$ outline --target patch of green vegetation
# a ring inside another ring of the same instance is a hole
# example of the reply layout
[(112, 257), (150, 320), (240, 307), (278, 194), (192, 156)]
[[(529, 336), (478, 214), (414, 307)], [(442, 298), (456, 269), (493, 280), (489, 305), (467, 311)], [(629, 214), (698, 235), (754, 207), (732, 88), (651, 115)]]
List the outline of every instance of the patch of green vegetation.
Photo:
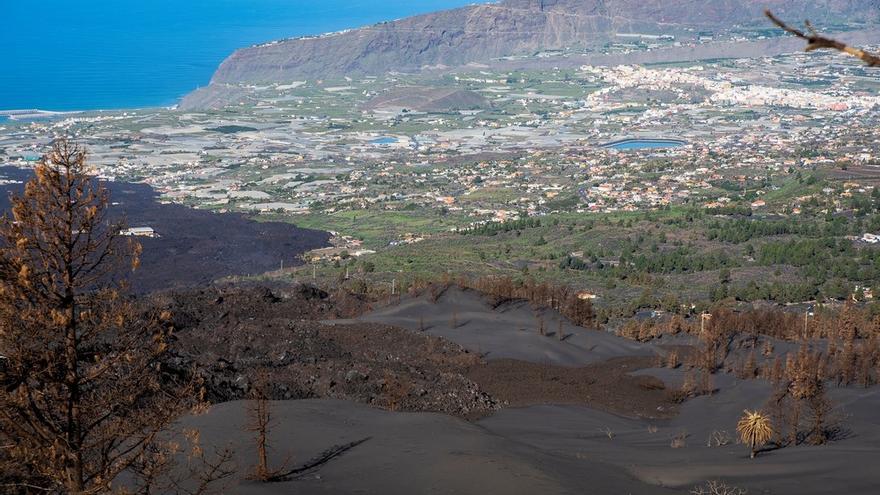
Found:
[(451, 214), (442, 215), (432, 211), (407, 209), (403, 211), (362, 209), (330, 213), (312, 213), (295, 217), (290, 220), (302, 227), (333, 231), (362, 240), (365, 248), (376, 249), (387, 247), (392, 241), (400, 240), (406, 234), (429, 235), (443, 233), (467, 224), (467, 219)]
[(520, 196), (517, 191), (507, 188), (490, 188), (486, 187), (467, 194), (460, 197), (460, 201), (465, 204), (472, 203), (479, 203), (483, 202), (497, 204), (503, 204), (514, 200)]
[(777, 189), (769, 191), (761, 198), (770, 203), (780, 203), (785, 202), (797, 197), (818, 193), (826, 185), (818, 180), (808, 182), (808, 178), (804, 178), (801, 176), (800, 180), (791, 180), (787, 181)]
[[(361, 261), (370, 261), (371, 275), (381, 279), (407, 277), (435, 278), (446, 272), (473, 277), (503, 274), (565, 284), (601, 295), (597, 303), (609, 314), (625, 314), (639, 307), (665, 307), (669, 301), (703, 304), (730, 297), (748, 300), (764, 299), (783, 303), (804, 301), (815, 298), (845, 298), (857, 287), (880, 287), (880, 250), (857, 248), (845, 237), (865, 229), (880, 228), (880, 216), (873, 216), (851, 223), (839, 218), (806, 220), (774, 217), (727, 217), (707, 214), (707, 210), (684, 206), (654, 211), (589, 214), (564, 213), (477, 227), (461, 234), (442, 232), (419, 243), (382, 249)], [(383, 222), (391, 228), (425, 228), (427, 218), (406, 221), (388, 213)], [(336, 223), (354, 222), (348, 217)], [(369, 235), (378, 235), (360, 227)]]

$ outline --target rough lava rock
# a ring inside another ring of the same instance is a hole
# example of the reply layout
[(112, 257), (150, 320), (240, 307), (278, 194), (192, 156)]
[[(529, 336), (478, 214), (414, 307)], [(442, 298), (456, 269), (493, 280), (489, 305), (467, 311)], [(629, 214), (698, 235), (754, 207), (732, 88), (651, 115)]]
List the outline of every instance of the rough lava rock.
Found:
[(265, 375), (270, 384), (269, 397), (276, 400), (315, 398), (347, 399), (392, 410), (438, 412), (469, 418), (483, 416), (497, 409), (500, 405), (466, 375), (469, 368), (480, 363), (479, 357), (457, 345), (441, 339), (385, 325), (347, 321), (333, 323), (332, 318), (351, 316), (366, 309), (367, 303), (347, 294), (331, 294), (312, 287), (296, 286), (272, 289), (256, 286), (168, 292), (154, 296), (151, 303), (154, 307), (172, 312), (177, 342), (166, 366), (181, 372), (195, 368), (203, 380), (210, 401), (219, 402), (248, 398), (253, 386)]

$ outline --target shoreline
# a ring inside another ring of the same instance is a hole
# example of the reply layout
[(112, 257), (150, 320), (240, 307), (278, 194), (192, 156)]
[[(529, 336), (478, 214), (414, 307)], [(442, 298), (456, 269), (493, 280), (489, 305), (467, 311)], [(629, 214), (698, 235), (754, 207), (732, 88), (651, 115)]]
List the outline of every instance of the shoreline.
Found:
[(37, 119), (43, 119), (67, 115), (78, 114), (84, 112), (61, 112), (36, 109), (22, 109), (18, 110), (0, 110), (0, 122), (7, 121), (15, 121)]
[(33, 119), (43, 119), (57, 117), (88, 114), (115, 113), (131, 112), (156, 109), (157, 110), (175, 110), (179, 107), (177, 103), (171, 106), (153, 106), (110, 109), (96, 109), (59, 111), (36, 109), (22, 109), (0, 110), (0, 123), (6, 120), (11, 121), (17, 121)]

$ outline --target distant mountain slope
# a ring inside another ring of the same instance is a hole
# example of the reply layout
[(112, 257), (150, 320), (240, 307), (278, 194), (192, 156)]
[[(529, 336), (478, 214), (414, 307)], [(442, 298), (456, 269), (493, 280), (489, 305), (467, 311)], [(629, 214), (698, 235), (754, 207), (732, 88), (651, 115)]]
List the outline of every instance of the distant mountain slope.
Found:
[(685, 33), (688, 29), (764, 23), (761, 10), (769, 7), (784, 17), (795, 20), (809, 18), (821, 24), (845, 20), (875, 23), (880, 13), (880, 0), (506, 0), (497, 4), (477, 5), (434, 13), (323, 36), (285, 40), (238, 50), (222, 63), (211, 82), (216, 84), (275, 81), (346, 75), (377, 74), (391, 70), (411, 71), (430, 66), (456, 66), (510, 55), (529, 54), (545, 49), (557, 49), (600, 42), (615, 33)]

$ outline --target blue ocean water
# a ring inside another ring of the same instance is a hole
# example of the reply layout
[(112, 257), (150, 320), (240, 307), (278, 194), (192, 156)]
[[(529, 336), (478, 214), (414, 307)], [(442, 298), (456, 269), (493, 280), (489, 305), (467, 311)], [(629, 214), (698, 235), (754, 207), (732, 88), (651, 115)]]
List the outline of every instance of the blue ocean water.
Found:
[(173, 105), (182, 95), (208, 83), (213, 72), (223, 59), (237, 48), (277, 39), (335, 31), (478, 2), (473, 0), (79, 0), (0, 0), (0, 60), (4, 69), (0, 72), (0, 110), (18, 109), (69, 110), (110, 109)]

